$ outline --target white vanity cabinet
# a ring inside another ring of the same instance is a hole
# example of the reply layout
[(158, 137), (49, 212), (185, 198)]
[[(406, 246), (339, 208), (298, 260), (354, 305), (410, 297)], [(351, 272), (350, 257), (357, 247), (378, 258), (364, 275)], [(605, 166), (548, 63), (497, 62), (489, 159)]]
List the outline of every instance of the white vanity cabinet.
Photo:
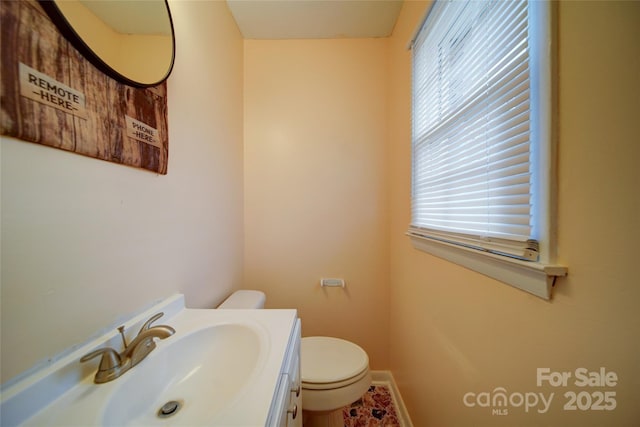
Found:
[(301, 320), (297, 319), (291, 334), (283, 363), (279, 381), (275, 391), (268, 420), (266, 424), (269, 427), (302, 427), (302, 406), (300, 364)]

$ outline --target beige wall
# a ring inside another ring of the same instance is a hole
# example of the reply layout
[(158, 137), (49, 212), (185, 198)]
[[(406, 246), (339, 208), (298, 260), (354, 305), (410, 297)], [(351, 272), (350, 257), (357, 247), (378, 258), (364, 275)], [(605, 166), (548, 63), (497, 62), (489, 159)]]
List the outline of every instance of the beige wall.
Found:
[[(387, 39), (382, 39), (332, 40), (245, 41), (245, 287), (266, 290), (268, 307), (297, 307), (303, 322), (303, 335), (329, 335), (351, 340), (366, 348), (374, 368), (388, 367), (388, 271), (386, 141)], [(319, 288), (320, 277), (341, 277), (347, 281), (346, 288)]]
[[(416, 426), (636, 426), (640, 424), (640, 348), (639, 283), (635, 250), (640, 237), (637, 212), (640, 207), (637, 166), (639, 158), (640, 68), (640, 4), (636, 2), (559, 2), (559, 256), (569, 267), (569, 277), (559, 280), (551, 303), (413, 249), (403, 233), (410, 219), (409, 189), (410, 181), (410, 57), (404, 46), (425, 10), (426, 3), (407, 2), (391, 42), (390, 142), (391, 276), (390, 366)], [(508, 408), (509, 416), (491, 415), (490, 408), (468, 408), (461, 401), (466, 392), (491, 392), (501, 386), (508, 392), (555, 392), (550, 411), (543, 414), (514, 407)], [(555, 371), (572, 371), (578, 368), (615, 370), (620, 381), (614, 388), (579, 388), (570, 379), (567, 387), (550, 388), (536, 386), (536, 369), (548, 367)], [(566, 391), (616, 391), (617, 408), (612, 411), (563, 411)]]
[(242, 282), (243, 233), (242, 114), (242, 38), (224, 3), (171, 1), (177, 39), (177, 54), (175, 68), (168, 82), (169, 118), (169, 156), (168, 175), (163, 176), (9, 138), (1, 138), (2, 228), (1, 324), (2, 332), (2, 382), (72, 345), (83, 341), (96, 332), (153, 301), (178, 292), (186, 293), (188, 306), (211, 308)]

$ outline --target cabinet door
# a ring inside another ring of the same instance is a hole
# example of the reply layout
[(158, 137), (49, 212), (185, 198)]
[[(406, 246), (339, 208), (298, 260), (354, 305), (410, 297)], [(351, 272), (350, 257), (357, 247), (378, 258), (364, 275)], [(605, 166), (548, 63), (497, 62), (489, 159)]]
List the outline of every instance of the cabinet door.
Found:
[(274, 399), (272, 403), (270, 420), (267, 422), (267, 426), (272, 427), (287, 427), (288, 419), (288, 410), (290, 402), (290, 382), (288, 374), (282, 374), (279, 381)]
[(270, 427), (302, 427), (302, 402), (300, 364), (301, 322), (297, 319), (292, 331), (283, 363), (281, 376), (272, 402), (268, 420), (266, 425)]
[(302, 427), (302, 420), (303, 416), (302, 411), (302, 394), (300, 372), (300, 360), (299, 345), (298, 347), (298, 351), (292, 365), (292, 372), (290, 384), (290, 400), (289, 409), (287, 415), (287, 427)]

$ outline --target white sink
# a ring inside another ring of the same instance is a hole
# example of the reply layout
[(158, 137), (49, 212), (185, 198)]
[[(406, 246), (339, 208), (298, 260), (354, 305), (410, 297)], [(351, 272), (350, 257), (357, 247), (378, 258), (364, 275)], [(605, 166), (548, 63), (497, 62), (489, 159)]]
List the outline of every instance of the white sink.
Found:
[[(79, 358), (90, 351), (106, 346), (121, 350), (121, 340), (116, 329), (64, 355), (47, 367), (2, 390), (2, 400), (0, 408), (0, 423), (3, 427), (15, 425), (28, 426), (141, 426), (168, 425), (251, 426), (265, 426), (270, 416), (271, 404), (280, 379), (280, 372), (297, 315), (295, 310), (222, 310), (188, 309), (184, 307), (184, 298), (180, 295), (156, 305), (125, 323), (126, 330), (136, 333), (144, 321), (157, 312), (165, 311), (162, 323), (175, 328), (175, 334), (163, 340), (156, 340), (157, 347), (143, 360), (120, 377), (104, 384), (96, 384), (92, 381), (99, 360), (80, 364)], [(180, 406), (168, 417), (159, 417), (159, 411), (167, 402), (177, 402)]]
[[(257, 371), (258, 362), (264, 352), (257, 331), (245, 325), (223, 324), (205, 328), (176, 339), (168, 338), (164, 346), (153, 351), (145, 360), (115, 381), (118, 387), (114, 388), (104, 413), (104, 424), (116, 426), (137, 425), (166, 425), (169, 418), (177, 425), (198, 425), (212, 419), (239, 396)], [(165, 417), (159, 416), (159, 410), (168, 403)]]

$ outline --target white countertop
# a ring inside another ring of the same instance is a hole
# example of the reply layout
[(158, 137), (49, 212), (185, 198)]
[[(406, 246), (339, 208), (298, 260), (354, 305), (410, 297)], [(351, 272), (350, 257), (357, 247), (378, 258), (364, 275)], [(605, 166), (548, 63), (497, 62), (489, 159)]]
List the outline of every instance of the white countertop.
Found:
[[(188, 309), (184, 307), (184, 298), (180, 295), (168, 299), (152, 307), (125, 324), (127, 330), (137, 331), (136, 327), (153, 314), (164, 310), (165, 315), (157, 322), (171, 326), (176, 330), (174, 335), (164, 340), (156, 340), (157, 348), (146, 358), (152, 358), (168, 346), (187, 335), (214, 325), (227, 324), (245, 325), (258, 332), (260, 341), (258, 362), (250, 375), (248, 384), (223, 408), (215, 412), (210, 419), (202, 420), (202, 425), (221, 426), (264, 426), (268, 416), (272, 398), (278, 382), (283, 361), (297, 316), (296, 310), (260, 310)], [(107, 345), (119, 350), (121, 345), (116, 344), (120, 338), (117, 333), (110, 333), (81, 347), (43, 370), (13, 385), (2, 393), (2, 426), (14, 425), (35, 426), (105, 425), (104, 420), (106, 401), (117, 392), (122, 380), (147, 361), (144, 360), (121, 377), (105, 384), (93, 384), (93, 378), (98, 359), (90, 364), (79, 364), (80, 357), (92, 350)], [(178, 413), (174, 418), (156, 419), (158, 425), (180, 425), (180, 418)]]

